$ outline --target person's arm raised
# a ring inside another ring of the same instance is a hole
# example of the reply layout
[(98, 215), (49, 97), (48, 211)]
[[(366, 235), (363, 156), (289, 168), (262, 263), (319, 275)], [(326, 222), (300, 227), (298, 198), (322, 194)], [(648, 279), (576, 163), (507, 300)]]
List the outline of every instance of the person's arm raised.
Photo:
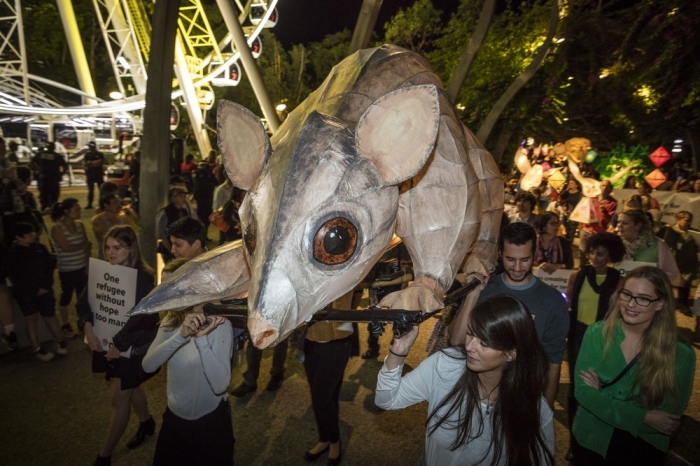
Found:
[(449, 326), (450, 346), (460, 346), (464, 344), (466, 340), (466, 336), (469, 319), (469, 315), (472, 309), (476, 306), (479, 297), (481, 293), (486, 286), (490, 277), (481, 275), (477, 273), (472, 273), (467, 276), (466, 282), (469, 283), (475, 280), (481, 281), (481, 284), (467, 295), (464, 302), (457, 315)]

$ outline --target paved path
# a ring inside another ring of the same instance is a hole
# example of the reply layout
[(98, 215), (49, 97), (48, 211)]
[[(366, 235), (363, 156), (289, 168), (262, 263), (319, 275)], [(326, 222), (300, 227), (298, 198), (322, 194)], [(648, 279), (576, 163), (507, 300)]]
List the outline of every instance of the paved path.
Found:
[[(109, 413), (108, 384), (97, 375), (90, 372), (90, 353), (79, 339), (70, 342), (68, 356), (46, 363), (37, 362), (28, 348), (0, 357), (0, 464), (5, 466), (22, 465), (89, 465), (94, 459), (105, 435)], [(235, 460), (237, 465), (308, 465), (300, 456), (316, 442), (316, 434), (308, 388), (302, 367), (290, 348), (285, 382), (278, 392), (265, 392), (271, 360), (271, 350), (265, 351), (259, 384), (259, 391), (241, 399), (231, 398), (236, 445)], [(386, 353), (389, 335), (382, 337), (381, 359), (368, 361), (352, 358), (347, 368), (341, 396), (341, 433), (345, 465), (410, 465), (415, 463), (422, 449), (427, 408), (425, 404), (399, 411), (383, 412), (374, 406), (373, 392), (381, 360)], [(700, 386), (696, 370), (695, 388), (679, 434), (675, 440), (668, 465), (700, 464)], [(134, 416), (113, 457), (113, 465), (150, 465), (156, 439), (151, 439), (134, 451), (126, 449), (125, 444), (138, 427)], [(563, 465), (569, 437), (566, 425), (566, 395), (569, 383), (567, 366), (564, 362), (555, 411), (557, 441), (556, 464)], [(165, 408), (165, 372), (161, 373), (145, 384), (150, 409), (160, 427), (160, 417)], [(409, 366), (414, 367), (426, 356), (422, 350), (432, 327), (431, 322), (422, 325), (420, 338), (407, 360)], [(677, 312), (679, 328), (687, 336), (692, 325), (691, 319)], [(85, 188), (66, 188), (63, 196), (75, 196), (85, 203)], [(234, 370), (230, 389), (242, 381), (243, 363)], [(95, 211), (84, 211), (84, 221)], [(366, 331), (361, 329), (361, 342), (365, 341)], [(323, 464), (324, 457), (315, 464)]]

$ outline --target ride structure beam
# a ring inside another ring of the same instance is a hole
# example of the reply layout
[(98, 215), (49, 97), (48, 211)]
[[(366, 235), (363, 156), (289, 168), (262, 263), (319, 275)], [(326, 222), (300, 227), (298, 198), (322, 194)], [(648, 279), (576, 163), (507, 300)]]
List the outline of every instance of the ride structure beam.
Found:
[[(118, 0), (93, 0), (97, 18), (102, 32), (104, 41), (108, 52), (117, 84), (122, 95), (128, 96), (122, 78), (131, 78), (137, 94), (145, 94), (147, 77), (146, 70), (139, 48), (139, 44), (134, 31), (134, 20), (129, 9), (124, 9)], [(138, 18), (139, 23), (144, 18)]]
[(200, 108), (196, 90), (193, 84), (183, 48), (181, 37), (177, 37), (175, 47), (175, 71), (180, 88), (183, 92), (183, 97), (186, 107), (194, 135), (203, 160), (205, 160), (211, 149), (211, 143), (204, 122), (203, 114)]
[[(72, 57), (76, 74), (80, 88), (86, 93), (92, 96), (96, 96), (96, 93), (79, 31), (72, 4), (70, 0), (58, 0), (56, 1), (67, 39), (67, 44)], [(83, 104), (88, 105), (95, 104), (98, 102), (93, 99), (82, 98)]]
[(275, 108), (270, 99), (266, 89), (260, 72), (247, 42), (238, 18), (229, 0), (217, 0), (217, 4), (228, 29), (232, 37), (233, 42), (240, 55), (242, 65), (250, 81), (263, 113), (267, 121), (270, 132), (276, 132), (280, 124)]

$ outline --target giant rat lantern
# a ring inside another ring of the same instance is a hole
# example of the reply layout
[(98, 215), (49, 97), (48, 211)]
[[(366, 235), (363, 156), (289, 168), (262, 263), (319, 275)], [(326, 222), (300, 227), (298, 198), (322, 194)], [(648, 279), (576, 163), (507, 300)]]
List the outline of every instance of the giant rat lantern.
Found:
[(427, 311), (441, 308), (443, 296), (460, 268), (487, 274), (495, 267), (497, 235), (503, 207), (503, 184), (493, 158), (458, 119), (439, 79), (420, 55), (388, 44), (378, 48), (359, 51), (335, 66), (322, 85), (292, 112), (270, 140), (257, 116), (239, 105), (224, 100), (218, 107), (219, 145), (228, 176), (237, 187), (249, 191), (240, 209), (244, 248), (225, 244), (187, 263), (144, 299), (132, 314), (178, 309), (248, 292), (248, 328), (254, 345), (261, 349), (278, 342), (317, 311), (356, 286), (384, 252), (394, 233), (403, 239), (413, 260), (415, 280), (408, 288), (386, 296), (381, 304), (390, 308)]

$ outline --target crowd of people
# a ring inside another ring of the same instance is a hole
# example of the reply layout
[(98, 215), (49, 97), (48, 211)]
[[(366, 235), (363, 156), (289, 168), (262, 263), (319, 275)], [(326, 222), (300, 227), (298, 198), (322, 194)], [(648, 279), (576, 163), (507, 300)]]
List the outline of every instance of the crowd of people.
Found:
[[(695, 361), (694, 350), (677, 336), (675, 308), (689, 312), (691, 288), (698, 269), (697, 247), (688, 232), (693, 220), (691, 212), (678, 212), (676, 223), (655, 229), (647, 214), (654, 204), (653, 194), (644, 187), (618, 211), (610, 182), (603, 182), (596, 204), (596, 221), (580, 225), (569, 217), (582, 197), (580, 184), (572, 178), (561, 194), (546, 185), (547, 201), (508, 182), (512, 207), (504, 216), (498, 241), (499, 267), (490, 277), (472, 272), (464, 280), (478, 283), (449, 324), (449, 344), (403, 376), (404, 363), (418, 336), (418, 325), (407, 334), (393, 339), (378, 376), (375, 403), (388, 411), (428, 401), (424, 453), (417, 463), (429, 465), (486, 464), (554, 464), (554, 406), (563, 360), (568, 360), (570, 383), (568, 406), (571, 446), (566, 458), (577, 464), (625, 464), (632, 457), (642, 464), (661, 464), (691, 393)], [(244, 382), (229, 393), (232, 357), (240, 334), (225, 318), (205, 316), (199, 307), (168, 313), (132, 316), (107, 344), (95, 334), (95, 314), (86, 295), (90, 256), (136, 271), (135, 304), (155, 287), (155, 273), (140, 255), (138, 209), (125, 203), (113, 185), (104, 182), (96, 171), (105, 158), (92, 146), (84, 164), (88, 181), (88, 208), (98, 207), (89, 224), (96, 243), (93, 249), (78, 200), (50, 188), (42, 198), (40, 210), (28, 188), (32, 173), (2, 162), (3, 235), (0, 286), (0, 316), (4, 342), (11, 350), (18, 347), (12, 319), (12, 296), (20, 307), (35, 356), (43, 362), (67, 354), (67, 341), (82, 332), (92, 353), (92, 370), (110, 382), (109, 400), (112, 410), (95, 464), (106, 466), (127, 427), (132, 408), (139, 420), (137, 433), (125, 445), (134, 449), (157, 433), (154, 464), (233, 464), (234, 436), (228, 394), (241, 398), (256, 391), (262, 351), (248, 344)], [(158, 249), (164, 261), (163, 279), (190, 260), (206, 252), (208, 243), (229, 241), (242, 237), (237, 211), (245, 193), (232, 186), (213, 153), (198, 165), (188, 156), (168, 191), (168, 204), (156, 214)], [(329, 466), (342, 462), (339, 397), (347, 360), (359, 354), (356, 325), (324, 322), (309, 326), (298, 338), (318, 434), (317, 442), (302, 456), (311, 463), (326, 454)], [(163, 366), (167, 366), (167, 407), (159, 430), (142, 387)], [(276, 346), (268, 391), (282, 388), (288, 341)], [(547, 274), (571, 270), (565, 294), (533, 275), (536, 268)], [(613, 265), (624, 260), (647, 264), (621, 274)], [(54, 339), (49, 345), (39, 341), (39, 315)], [(335, 304), (344, 310), (357, 304), (351, 291)], [(52, 281), (57, 267), (61, 291), (57, 313)], [(218, 239), (207, 239), (210, 223), (221, 233)], [(376, 342), (363, 357), (376, 358), (380, 349)], [(45, 230), (47, 247), (37, 237)], [(70, 304), (75, 300), (76, 315), (72, 318)], [(572, 253), (578, 240), (579, 256)]]

